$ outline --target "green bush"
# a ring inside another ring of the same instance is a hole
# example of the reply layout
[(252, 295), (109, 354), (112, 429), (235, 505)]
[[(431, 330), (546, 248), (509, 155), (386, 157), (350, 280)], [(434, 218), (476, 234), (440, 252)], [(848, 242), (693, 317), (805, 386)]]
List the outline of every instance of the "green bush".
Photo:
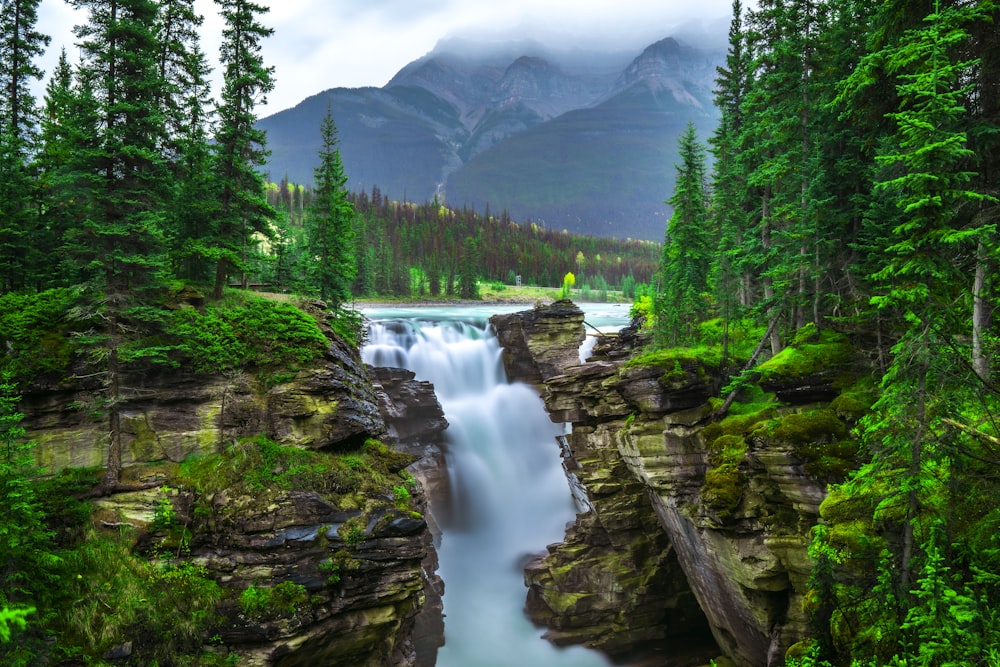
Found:
[(67, 314), (78, 299), (77, 293), (69, 289), (53, 289), (39, 293), (7, 293), (0, 296), (0, 368), (10, 369), (14, 374), (14, 379), (23, 384), (42, 374), (51, 373), (64, 374), (69, 364), (76, 347), (71, 335), (72, 327)]
[(318, 358), (328, 348), (329, 342), (314, 319), (294, 305), (267, 300), (247, 293), (233, 293), (217, 303), (207, 305), (204, 310), (184, 309), (173, 312), (168, 328), (177, 341), (176, 349), (182, 360), (191, 365), (195, 371), (216, 373), (249, 368), (280, 368), (292, 369)]
[(281, 582), (270, 588), (258, 587), (252, 584), (241, 593), (240, 600), (240, 606), (247, 618), (257, 621), (272, 620), (283, 617), (290, 617), (295, 615), (299, 607), (308, 601), (308, 593), (304, 586), (290, 581)]

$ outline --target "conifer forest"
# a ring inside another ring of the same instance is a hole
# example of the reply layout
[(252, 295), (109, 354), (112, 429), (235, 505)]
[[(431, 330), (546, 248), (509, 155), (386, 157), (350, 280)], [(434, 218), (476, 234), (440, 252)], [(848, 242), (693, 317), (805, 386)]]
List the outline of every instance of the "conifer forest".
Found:
[[(725, 386), (721, 413), (752, 391), (761, 361), (801, 354), (806, 342), (832, 362), (846, 340), (872, 371), (845, 386), (839, 410), (852, 425), (834, 462), (824, 460), (830, 484), (816, 525), (807, 528), (812, 566), (805, 606), (812, 636), (785, 657), (789, 666), (925, 667), (1000, 666), (1000, 291), (1000, 1), (977, 0), (733, 0), (727, 55), (716, 80), (717, 129), (699, 137), (692, 124), (680, 138), (675, 188), (662, 194), (668, 216), (663, 243), (579, 236), (453, 202), (390, 202), (377, 188), (349, 193), (334, 119), (329, 112), (315, 132), (322, 139), (311, 184), (262, 173), (268, 138), (257, 126), (259, 107), (274, 87), (274, 71), (259, 53), (269, 35), (267, 8), (247, 0), (213, 0), (225, 24), (220, 54), (202, 52), (194, 0), (68, 0), (87, 17), (75, 30), (77, 59), (63, 51), (55, 71), (43, 73), (37, 63), (51, 41), (36, 28), (40, 0), (3, 0), (0, 18), (0, 435), (0, 663), (12, 665), (106, 664), (94, 651), (99, 608), (86, 618), (61, 613), (99, 560), (133, 563), (138, 596), (167, 606), (181, 590), (189, 624), (137, 610), (130, 622), (172, 638), (166, 654), (136, 654), (134, 664), (230, 664), (197, 655), (219, 587), (193, 564), (143, 569), (104, 542), (87, 541), (84, 500), (123, 488), (121, 415), (131, 374), (185, 367), (226, 376), (251, 362), (273, 374), (321, 354), (323, 338), (290, 304), (253, 297), (246, 288), (324, 301), (334, 330), (357, 345), (363, 338), (354, 300), (476, 300), (484, 284), (543, 286), (570, 296), (620, 293), (649, 335), (649, 354), (680, 348), (716, 355)], [(101, 382), (91, 409), (107, 425), (106, 465), (98, 471), (47, 471), (36, 461), (17, 406), (29, 387), (55, 387), (82, 368)], [(221, 72), (222, 88), (213, 93), (209, 73)]]

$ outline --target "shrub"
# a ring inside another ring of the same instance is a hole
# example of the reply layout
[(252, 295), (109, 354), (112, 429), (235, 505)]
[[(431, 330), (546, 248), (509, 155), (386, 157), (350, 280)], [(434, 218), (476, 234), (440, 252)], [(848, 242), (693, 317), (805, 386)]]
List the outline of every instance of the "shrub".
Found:
[(240, 600), (240, 606), (247, 618), (257, 621), (272, 620), (282, 617), (294, 616), (300, 606), (308, 601), (308, 594), (304, 586), (286, 580), (270, 588), (258, 587), (252, 584), (241, 593)]

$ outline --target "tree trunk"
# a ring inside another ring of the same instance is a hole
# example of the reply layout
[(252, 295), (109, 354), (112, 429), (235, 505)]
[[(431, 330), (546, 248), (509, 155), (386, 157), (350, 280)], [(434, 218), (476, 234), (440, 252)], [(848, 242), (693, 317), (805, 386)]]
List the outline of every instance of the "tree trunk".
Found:
[(991, 322), (991, 311), (988, 299), (991, 288), (989, 283), (992, 267), (984, 242), (980, 241), (977, 248), (976, 268), (973, 286), (972, 349), (971, 363), (974, 371), (982, 381), (988, 381), (991, 373), (991, 360), (984, 344), (984, 335), (989, 329)]
[[(102, 485), (102, 490), (105, 494), (113, 491), (119, 484), (121, 476), (122, 466), (121, 417), (119, 408), (120, 396), (120, 371), (117, 344), (113, 336), (108, 361), (108, 394), (107, 398), (109, 403), (109, 441), (106, 473)], [(111, 326), (118, 326), (113, 318)]]

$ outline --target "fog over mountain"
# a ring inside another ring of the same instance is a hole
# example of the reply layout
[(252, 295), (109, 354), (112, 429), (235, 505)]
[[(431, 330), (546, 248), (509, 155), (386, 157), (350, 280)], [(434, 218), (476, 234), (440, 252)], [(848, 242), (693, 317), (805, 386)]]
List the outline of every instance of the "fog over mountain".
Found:
[(432, 52), (404, 66), (383, 88), (335, 88), (307, 98), (294, 107), (260, 120), (272, 152), (267, 168), (271, 179), (310, 183), (319, 145), (319, 122), (329, 107), (339, 131), (340, 148), (351, 190), (370, 190), (374, 185), (391, 198), (422, 202), (436, 197), (453, 208), (471, 207), (554, 228), (595, 235), (662, 240), (675, 169), (677, 136), (693, 121), (704, 141), (717, 121), (711, 94), (717, 67), (724, 59), (727, 22), (718, 31), (664, 38), (631, 51), (591, 48), (592, 44), (562, 40), (493, 41), (468, 37), (443, 39)]

